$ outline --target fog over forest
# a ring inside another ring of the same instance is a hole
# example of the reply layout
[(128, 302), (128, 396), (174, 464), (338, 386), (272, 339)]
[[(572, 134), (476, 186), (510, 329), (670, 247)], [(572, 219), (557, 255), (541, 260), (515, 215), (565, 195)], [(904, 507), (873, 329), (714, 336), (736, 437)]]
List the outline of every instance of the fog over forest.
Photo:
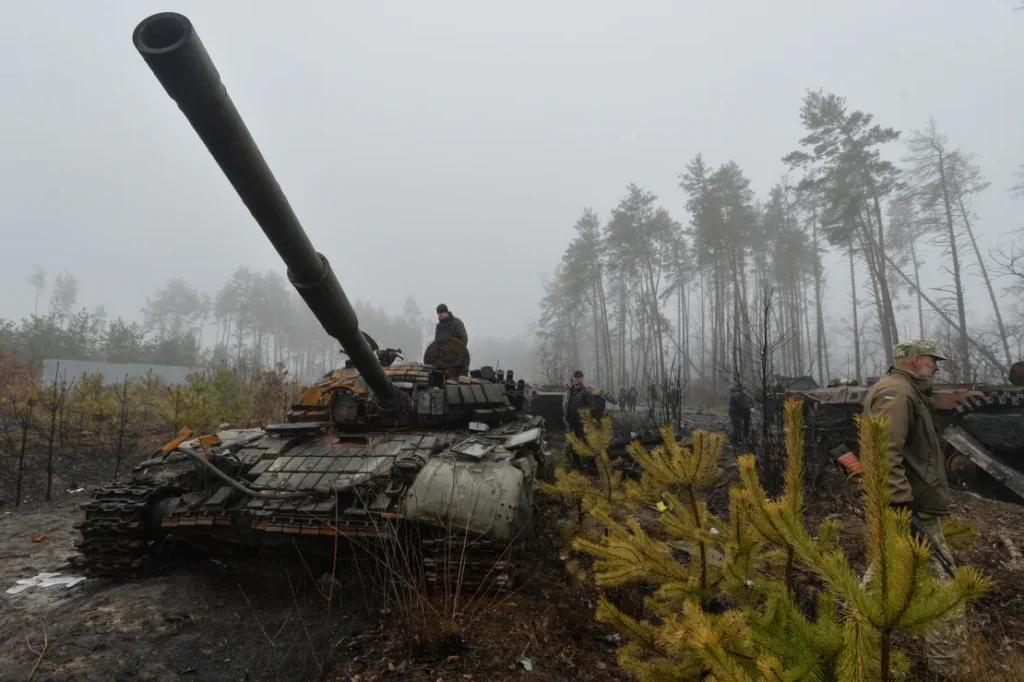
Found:
[[(417, 361), (433, 333), (435, 305), (444, 301), (467, 326), (474, 365), (499, 363), (541, 383), (564, 383), (574, 367), (603, 389), (680, 380), (701, 400), (717, 400), (731, 380), (753, 381), (758, 331), (769, 333), (774, 373), (863, 379), (886, 371), (895, 340), (934, 337), (951, 359), (944, 376), (957, 381), (1001, 380), (1010, 364), (1023, 358), (1024, 144), (1016, 133), (1022, 13), (1000, 0), (840, 4), (790, 0), (776, 3), (517, 3), (512, 11), (467, 2), (370, 4), (237, 2), (175, 3), (194, 22), (228, 89), (314, 244), (330, 259), (368, 334)], [(150, 1), (12, 7), (0, 33), (10, 65), (0, 135), (0, 218), (8, 260), (0, 275), (0, 348), (39, 364), (45, 357), (208, 366), (224, 363), (245, 374), (281, 362), (303, 380), (341, 362), (336, 349), (287, 283), (283, 265), (193, 131), (133, 49), (128, 34), (140, 16), (167, 8)]]

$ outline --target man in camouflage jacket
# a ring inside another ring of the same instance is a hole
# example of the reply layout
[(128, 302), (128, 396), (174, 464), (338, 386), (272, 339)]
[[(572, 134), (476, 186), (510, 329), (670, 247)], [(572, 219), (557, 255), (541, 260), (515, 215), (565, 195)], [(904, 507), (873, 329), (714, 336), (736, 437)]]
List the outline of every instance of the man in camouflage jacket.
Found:
[(909, 341), (897, 345), (894, 354), (896, 365), (870, 389), (865, 399), (865, 412), (873, 416), (888, 414), (891, 419), (888, 454), (891, 467), (889, 481), (891, 504), (908, 507), (912, 510), (940, 516), (949, 514), (950, 496), (939, 438), (934, 425), (931, 406), (932, 378), (937, 368), (937, 362), (946, 359), (935, 353), (935, 344), (925, 341)]
[[(950, 514), (950, 493), (946, 475), (945, 461), (933, 419), (932, 404), (932, 378), (937, 370), (937, 362), (947, 359), (937, 353), (935, 344), (931, 341), (917, 340), (896, 344), (894, 351), (895, 365), (889, 369), (888, 374), (872, 386), (865, 397), (864, 412), (875, 417), (888, 414), (891, 420), (887, 454), (890, 465), (889, 484), (892, 506), (910, 508), (914, 525), (931, 544), (934, 556), (929, 571), (939, 580), (950, 580), (942, 561), (952, 568), (954, 564), (942, 531), (941, 517)], [(935, 671), (945, 675), (955, 674), (963, 653), (965, 613), (960, 607), (944, 628), (925, 637), (925, 647), (929, 665)], [(870, 580), (870, 570), (864, 580)]]

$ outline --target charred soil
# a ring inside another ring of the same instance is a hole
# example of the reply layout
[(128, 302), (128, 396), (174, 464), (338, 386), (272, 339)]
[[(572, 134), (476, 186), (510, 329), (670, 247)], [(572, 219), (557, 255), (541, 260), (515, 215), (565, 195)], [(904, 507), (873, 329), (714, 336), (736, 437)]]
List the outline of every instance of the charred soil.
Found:
[[(283, 549), (270, 556), (242, 556), (220, 562), (194, 555), (165, 566), (153, 577), (121, 583), (88, 579), (73, 586), (31, 587), (16, 595), (0, 593), (0, 680), (91, 682), (204, 680), (208, 682), (293, 680), (363, 682), (371, 680), (626, 680), (616, 664), (617, 637), (592, 617), (598, 592), (566, 574), (561, 540), (550, 524), (560, 509), (557, 502), (541, 497), (537, 537), (521, 560), (517, 584), (502, 596), (453, 598), (416, 596), (403, 608), (385, 608), (366, 599), (367, 585), (351, 568), (339, 570), (333, 583), (322, 576), (329, 568)], [(992, 588), (970, 614), (974, 635), (991, 657), (1024, 660), (1024, 563), (1024, 506), (984, 498), (963, 490), (954, 492), (954, 512), (977, 531), (977, 535), (953, 546), (958, 563), (975, 565), (994, 581)], [(88, 491), (62, 495), (52, 504), (37, 502), (0, 514), (0, 587), (5, 590), (40, 573), (77, 574), (67, 560), (74, 555), (75, 527)], [(807, 493), (808, 522), (838, 514), (843, 522), (842, 546), (854, 559), (862, 561), (859, 506), (828, 473), (820, 487)], [(727, 485), (713, 491), (711, 505), (725, 504)], [(918, 664), (913, 679), (928, 679), (924, 667)], [(324, 593), (330, 583), (335, 588), (329, 605)]]

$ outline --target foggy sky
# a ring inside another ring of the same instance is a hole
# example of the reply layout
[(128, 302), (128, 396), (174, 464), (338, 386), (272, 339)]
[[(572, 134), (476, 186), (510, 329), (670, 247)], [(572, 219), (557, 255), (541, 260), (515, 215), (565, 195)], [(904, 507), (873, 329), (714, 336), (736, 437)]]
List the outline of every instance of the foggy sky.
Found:
[[(995, 244), (999, 232), (1021, 225), (1021, 206), (1006, 194), (1014, 167), (1024, 161), (1019, 65), (1024, 62), (1024, 15), (1002, 0), (865, 0), (859, 3), (800, 0), (709, 2), (307, 2), (106, 0), (102, 2), (7, 3), (1, 27), (0, 226), (5, 257), (0, 273), (0, 318), (31, 314), (34, 290), (24, 280), (36, 263), (53, 276), (65, 269), (79, 277), (81, 306), (105, 305), (111, 317), (137, 318), (145, 297), (175, 275), (212, 294), (240, 264), (283, 271), (275, 253), (199, 140), (131, 45), (134, 25), (154, 11), (179, 10), (192, 20), (240, 111), (317, 248), (329, 257), (350, 297), (376, 302), (396, 314), (410, 292), (427, 312), (443, 300), (466, 322), (471, 336), (522, 334), (542, 293), (540, 276), (554, 269), (585, 206), (605, 217), (632, 181), (654, 192), (679, 221), (688, 222), (676, 176), (699, 150), (714, 166), (735, 158), (761, 197), (785, 170), (780, 160), (803, 134), (797, 112), (806, 87), (823, 87), (905, 133), (935, 117), (940, 130), (970, 150), (993, 186), (977, 199), (982, 244)], [(835, 309), (848, 305), (841, 271), (828, 283)], [(971, 299), (985, 304), (980, 281), (970, 279)]]

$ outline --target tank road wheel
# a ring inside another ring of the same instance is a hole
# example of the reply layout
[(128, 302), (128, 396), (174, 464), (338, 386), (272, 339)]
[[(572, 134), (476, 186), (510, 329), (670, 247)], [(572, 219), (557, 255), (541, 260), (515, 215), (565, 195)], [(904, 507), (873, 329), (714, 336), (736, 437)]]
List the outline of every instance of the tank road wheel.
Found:
[(84, 571), (90, 577), (121, 579), (140, 577), (150, 572), (153, 566), (153, 555), (159, 534), (159, 521), (152, 516), (155, 504), (159, 499), (159, 488), (140, 486), (133, 487), (109, 486), (97, 490), (91, 500), (83, 505), (85, 520), (76, 525), (82, 537), (75, 545), (82, 555), (81, 564)]

